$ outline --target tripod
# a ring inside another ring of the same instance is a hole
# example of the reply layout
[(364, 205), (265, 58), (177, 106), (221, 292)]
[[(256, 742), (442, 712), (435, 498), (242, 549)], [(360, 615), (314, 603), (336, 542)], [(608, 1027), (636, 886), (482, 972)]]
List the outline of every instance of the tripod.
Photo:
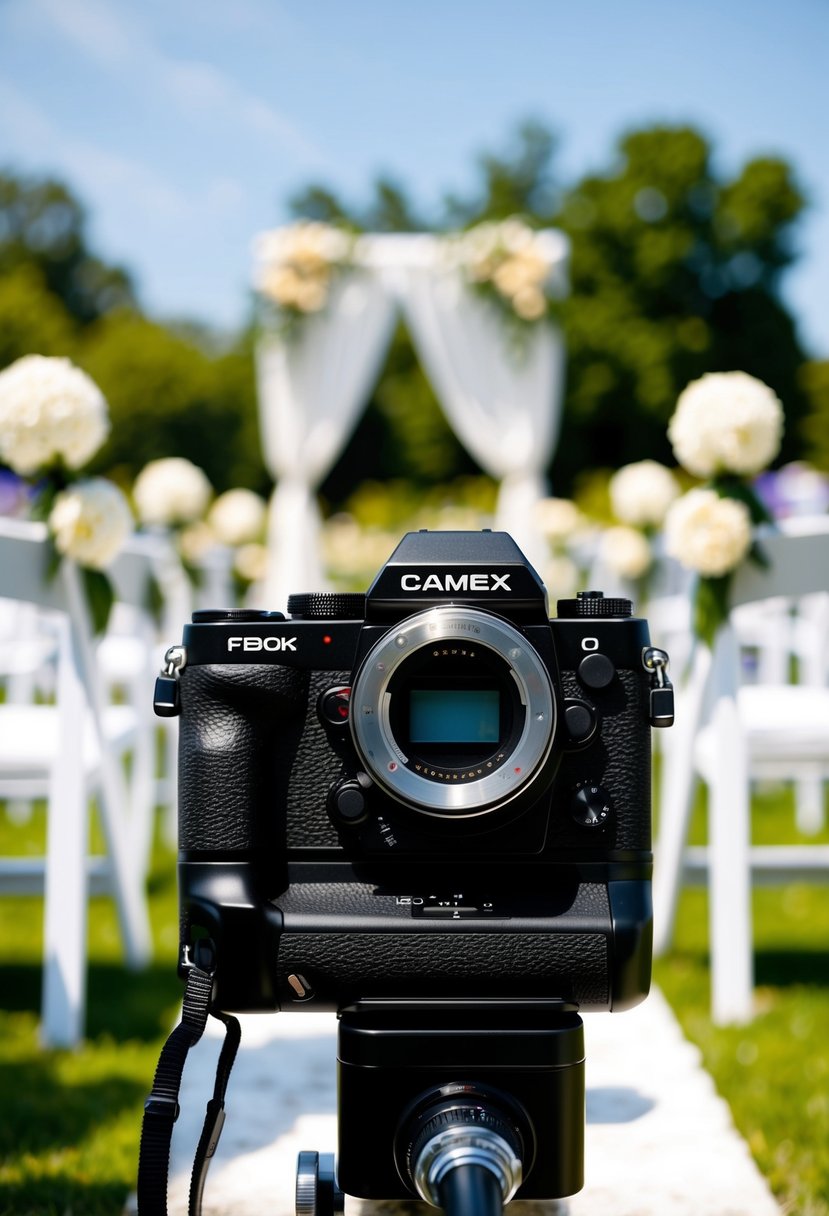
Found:
[(340, 1015), (338, 1033), (338, 1157), (310, 1152), (300, 1153), (297, 1180), (297, 1216), (330, 1216), (343, 1211), (343, 1194), (370, 1200), (423, 1200), (453, 1216), (497, 1216), (511, 1199), (556, 1199), (576, 1193), (583, 1185), (584, 1110), (585, 1098), (583, 1026), (574, 1008), (560, 1001), (505, 1001), (442, 1005), (435, 1002), (366, 1002)]

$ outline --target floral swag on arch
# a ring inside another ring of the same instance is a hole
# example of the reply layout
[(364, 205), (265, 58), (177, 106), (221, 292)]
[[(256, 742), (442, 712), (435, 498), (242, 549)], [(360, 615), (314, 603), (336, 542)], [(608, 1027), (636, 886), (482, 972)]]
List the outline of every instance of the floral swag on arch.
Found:
[(566, 295), (568, 246), (565, 236), (554, 230), (533, 231), (517, 218), (452, 235), (404, 234), (354, 236), (326, 224), (304, 222), (261, 234), (256, 243), (255, 281), (264, 322), (256, 354), (261, 428), (266, 464), (276, 483), (269, 517), (269, 570), (265, 592), (268, 607), (284, 607), (289, 593), (322, 588), (325, 584), (319, 556), (319, 513), (315, 491), (347, 444), (378, 376), (399, 311), (404, 317), (426, 373), (458, 438), (486, 472), (500, 483), (495, 526), (511, 533), (534, 563), (542, 562), (542, 542), (533, 522), (533, 505), (546, 494), (545, 475), (559, 432), (565, 354), (561, 335), (549, 316), (549, 300)]

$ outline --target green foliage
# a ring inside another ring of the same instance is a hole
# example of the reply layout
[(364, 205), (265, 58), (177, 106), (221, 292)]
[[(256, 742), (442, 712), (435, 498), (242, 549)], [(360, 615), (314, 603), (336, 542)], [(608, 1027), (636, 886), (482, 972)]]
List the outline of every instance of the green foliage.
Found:
[(265, 491), (269, 484), (260, 456), (251, 336), (244, 331), (229, 349), (215, 350), (213, 338), (197, 325), (175, 328), (144, 318), (135, 306), (130, 280), (122, 269), (105, 265), (87, 248), (83, 207), (65, 185), (50, 179), (30, 180), (0, 173), (0, 368), (28, 353), (69, 356), (92, 375), (109, 401), (112, 420), (111, 438), (94, 463), (94, 471), (114, 474), (126, 486), (150, 458), (184, 455), (203, 467), (218, 491), (240, 484)]
[[(612, 468), (647, 457), (673, 464), (665, 428), (681, 389), (707, 371), (741, 369), (766, 381), (782, 399), (787, 419), (781, 462), (803, 454), (800, 421), (808, 405), (798, 373), (803, 357), (792, 319), (778, 295), (781, 274), (793, 259), (791, 231), (804, 202), (789, 166), (774, 157), (751, 160), (730, 180), (713, 169), (711, 143), (693, 128), (660, 126), (628, 133), (618, 142), (607, 167), (562, 191), (554, 171), (555, 138), (541, 123), (527, 122), (518, 131), (506, 153), (485, 153), (477, 158), (477, 183), (467, 195), (448, 195), (432, 227), (441, 230), (521, 214), (535, 226), (555, 225), (567, 232), (572, 245), (571, 294), (559, 309), (569, 353), (562, 433), (551, 472), (557, 492), (570, 494), (584, 471), (597, 466)], [(383, 450), (396, 461), (393, 475), (421, 476), (418, 457), (403, 475), (398, 456), (423, 426), (436, 437), (442, 426), (430, 393), (427, 400), (415, 357), (403, 358), (404, 335), (398, 335), (393, 386), (383, 381), (375, 393), (365, 427), (383, 435)], [(319, 184), (293, 200), (295, 212), (359, 228), (410, 230), (416, 219), (399, 186), (380, 180), (368, 205), (354, 208)], [(370, 465), (377, 448), (362, 442), (349, 455), (353, 479), (377, 475)], [(441, 445), (447, 477), (462, 473), (458, 445)]]
[(88, 331), (77, 359), (101, 387), (109, 403), (112, 420), (111, 437), (95, 462), (97, 468), (112, 471), (124, 482), (129, 484), (147, 461), (164, 456), (185, 456), (203, 468), (218, 492), (239, 484), (261, 489), (266, 482), (257, 430), (251, 349), (241, 344), (226, 354), (211, 355), (188, 338), (132, 312), (119, 312), (104, 318)]
[(805, 455), (817, 468), (829, 472), (829, 360), (806, 363), (800, 370), (800, 382), (810, 402), (810, 409), (803, 422), (802, 430), (806, 445)]
[[(520, 213), (532, 226), (558, 225), (572, 244), (571, 294), (559, 307), (569, 355), (561, 436), (551, 470), (557, 494), (572, 494), (583, 473), (649, 457), (673, 464), (665, 428), (679, 393), (689, 381), (709, 371), (741, 369), (759, 377), (777, 391), (787, 415), (781, 462), (806, 456), (829, 468), (829, 377), (820, 363), (805, 367), (792, 319), (779, 296), (780, 278), (794, 257), (790, 234), (804, 204), (791, 168), (778, 158), (757, 158), (729, 177), (714, 169), (711, 143), (692, 127), (653, 126), (621, 137), (605, 168), (565, 188), (555, 172), (555, 137), (542, 123), (529, 121), (520, 126), (505, 150), (478, 155), (471, 189), (446, 196), (431, 212), (437, 232)], [(97, 465), (127, 480), (153, 456), (185, 455), (204, 467), (218, 490), (237, 483), (266, 489), (256, 418), (251, 339), (247, 332), (231, 350), (217, 353), (206, 333), (174, 331), (131, 310), (132, 290), (124, 271), (102, 265), (86, 247), (83, 209), (64, 184), (50, 180), (31, 181), (0, 174), (0, 366), (25, 352), (74, 353), (100, 383), (113, 408), (113, 439)], [(403, 479), (422, 489), (481, 471), (455, 438), (429, 386), (404, 328), (400, 326), (358, 431), (323, 487), (323, 497), (336, 509), (365, 478)], [(345, 225), (355, 231), (415, 231), (429, 226), (397, 180), (378, 177), (365, 204), (351, 206), (326, 184), (314, 183), (291, 200), (295, 214)]]
[(123, 268), (107, 265), (91, 253), (86, 243), (84, 210), (78, 200), (63, 183), (50, 178), (28, 179), (6, 172), (0, 174), (0, 275), (27, 266), (37, 267), (48, 290), (61, 301), (71, 317), (80, 324), (86, 324), (114, 308), (134, 304), (134, 294), (128, 274)]
[(72, 351), (75, 341), (75, 327), (68, 313), (58, 298), (47, 289), (40, 270), (35, 264), (20, 265), (0, 277), (0, 369), (26, 354), (65, 355)]
[(702, 135), (690, 128), (657, 127), (627, 135), (619, 143), (615, 165), (604, 174), (589, 176), (566, 194), (555, 221), (568, 233), (572, 246), (572, 290), (561, 312), (568, 346), (568, 387), (561, 441), (554, 467), (560, 481), (569, 486), (579, 468), (599, 463), (615, 467), (646, 456), (671, 461), (665, 429), (678, 395), (687, 382), (708, 371), (740, 369), (760, 377), (780, 395), (787, 413), (787, 437), (781, 460), (798, 454), (797, 421), (806, 406), (796, 375), (803, 358), (791, 319), (776, 294), (780, 272), (791, 259), (789, 232), (803, 204), (789, 168), (781, 160), (752, 160), (731, 183), (721, 181), (711, 167), (711, 148)]

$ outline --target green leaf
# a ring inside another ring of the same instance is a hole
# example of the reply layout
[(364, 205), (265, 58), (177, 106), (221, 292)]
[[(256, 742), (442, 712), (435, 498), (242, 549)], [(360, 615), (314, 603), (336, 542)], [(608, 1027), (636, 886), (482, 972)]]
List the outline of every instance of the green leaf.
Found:
[(730, 588), (732, 580), (732, 573), (714, 578), (710, 577), (701, 577), (696, 586), (694, 598), (694, 633), (711, 648), (718, 630), (728, 617)]
[(721, 497), (734, 499), (743, 503), (749, 511), (751, 522), (755, 525), (774, 522), (773, 517), (752, 486), (736, 475), (722, 474), (712, 479), (711, 485)]
[(114, 592), (108, 576), (102, 571), (84, 567), (79, 567), (81, 574), (86, 597), (94, 632), (96, 636), (101, 634), (105, 631), (114, 601)]
[(164, 595), (160, 585), (154, 574), (151, 573), (148, 578), (146, 588), (145, 597), (145, 606), (156, 625), (161, 625), (164, 603)]

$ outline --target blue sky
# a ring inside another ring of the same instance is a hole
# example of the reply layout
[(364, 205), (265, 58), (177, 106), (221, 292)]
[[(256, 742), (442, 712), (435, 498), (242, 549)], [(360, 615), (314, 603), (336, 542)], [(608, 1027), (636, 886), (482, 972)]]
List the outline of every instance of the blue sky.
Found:
[(685, 6), (665, 0), (514, 0), (510, 4), (479, 0), (421, 0), (413, 4), (360, 0), (0, 0), (0, 163), (29, 172), (62, 174), (89, 207), (92, 246), (133, 270), (145, 305), (162, 315), (191, 315), (219, 325), (235, 325), (244, 315), (252, 235), (286, 218), (286, 199), (310, 180), (326, 182), (356, 201), (366, 198), (371, 180), (382, 170), (398, 178), (425, 208), (449, 189), (473, 185), (475, 153), (507, 146), (510, 133), (522, 118), (539, 116), (561, 134), (559, 169), (564, 180), (609, 163), (614, 140), (625, 128), (658, 120), (695, 123), (713, 140), (719, 165), (728, 173), (751, 155), (776, 153), (792, 160), (812, 205), (797, 234), (801, 260), (785, 289), (810, 351), (829, 356), (829, 1), (818, 0), (698, 0)]

